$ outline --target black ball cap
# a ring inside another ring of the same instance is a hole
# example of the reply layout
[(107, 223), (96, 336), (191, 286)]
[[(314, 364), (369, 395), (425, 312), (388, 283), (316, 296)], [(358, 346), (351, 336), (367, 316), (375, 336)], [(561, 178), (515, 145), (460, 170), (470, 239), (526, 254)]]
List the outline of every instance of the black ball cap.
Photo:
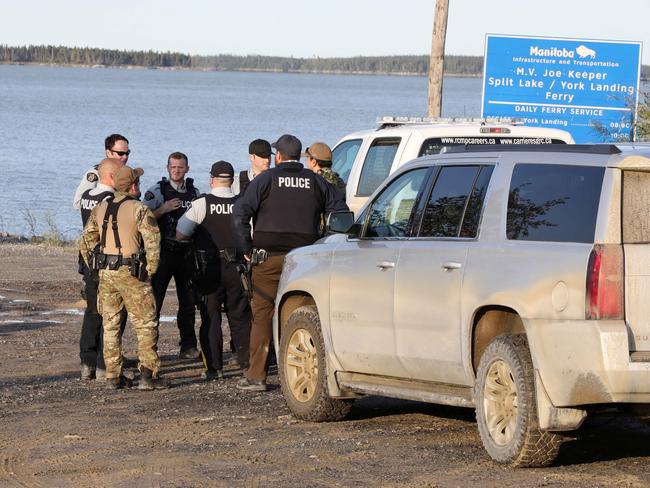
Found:
[(228, 162), (222, 160), (217, 162), (212, 165), (210, 173), (212, 177), (223, 178), (234, 178), (234, 170), (232, 165)]
[(302, 144), (300, 140), (296, 137), (289, 134), (285, 134), (280, 137), (272, 146), (286, 158), (298, 160), (300, 159), (302, 151)]
[(256, 139), (249, 144), (249, 154), (257, 156), (263, 158), (267, 158), (271, 156), (272, 152), (271, 144), (267, 141), (262, 139)]

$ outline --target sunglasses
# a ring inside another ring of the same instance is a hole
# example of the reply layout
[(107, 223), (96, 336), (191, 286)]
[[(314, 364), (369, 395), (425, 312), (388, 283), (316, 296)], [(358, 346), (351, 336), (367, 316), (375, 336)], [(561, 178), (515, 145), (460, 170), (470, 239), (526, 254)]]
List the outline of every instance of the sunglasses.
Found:
[(126, 155), (126, 156), (130, 155), (131, 150), (123, 151), (119, 151), (111, 149), (110, 150), (110, 151), (118, 155), (118, 156), (122, 156)]

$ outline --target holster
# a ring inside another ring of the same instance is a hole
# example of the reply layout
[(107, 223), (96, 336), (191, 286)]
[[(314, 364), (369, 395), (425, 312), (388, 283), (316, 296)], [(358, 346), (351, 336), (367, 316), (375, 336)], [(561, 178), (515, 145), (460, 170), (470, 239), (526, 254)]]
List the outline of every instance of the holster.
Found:
[(237, 265), (237, 269), (239, 273), (243, 292), (247, 299), (251, 300), (253, 295), (252, 276), (252, 268), (250, 264), (239, 263)]
[(221, 256), (224, 258), (227, 263), (239, 263), (242, 261), (241, 254), (236, 247), (226, 247), (220, 251)]
[(148, 278), (148, 274), (146, 268), (147, 263), (146, 260), (146, 255), (143, 249), (137, 253), (132, 255), (130, 259), (129, 265), (129, 269), (131, 276), (136, 277), (140, 281), (145, 282)]

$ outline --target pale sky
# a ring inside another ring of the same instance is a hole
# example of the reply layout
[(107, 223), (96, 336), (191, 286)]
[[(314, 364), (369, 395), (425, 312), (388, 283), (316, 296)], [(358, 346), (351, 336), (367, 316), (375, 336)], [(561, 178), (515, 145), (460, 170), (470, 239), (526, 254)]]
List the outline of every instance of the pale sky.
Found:
[[(0, 44), (18, 45), (45, 44), (139, 50), (174, 51), (192, 54), (254, 54), (305, 57), (346, 57), (361, 55), (429, 54), (435, 0), (330, 0), (319, 2), (304, 0), (111, 0), (106, 2), (93, 0), (1, 0)], [(486, 0), (450, 0), (446, 54), (483, 55), (485, 33), (613, 40), (641, 41), (645, 43), (642, 63), (650, 65), (650, 0)]]

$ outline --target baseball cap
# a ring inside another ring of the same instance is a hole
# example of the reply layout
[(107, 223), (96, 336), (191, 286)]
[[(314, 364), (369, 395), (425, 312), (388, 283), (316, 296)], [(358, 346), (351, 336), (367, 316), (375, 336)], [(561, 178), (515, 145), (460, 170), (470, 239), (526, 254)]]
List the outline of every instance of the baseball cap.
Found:
[(322, 161), (332, 161), (332, 154), (331, 150), (328, 145), (322, 142), (315, 142), (307, 148), (305, 152), (301, 154), (304, 157), (311, 157), (317, 160)]
[(281, 153), (284, 157), (294, 159), (299, 159), (302, 151), (302, 144), (300, 140), (296, 137), (292, 135), (288, 134), (284, 134), (271, 146)]
[(144, 170), (141, 168), (132, 168), (126, 165), (124, 165), (116, 170), (113, 174), (114, 185), (115, 191), (128, 191), (132, 184), (138, 182), (140, 176), (144, 175)]
[(272, 153), (271, 145), (268, 141), (261, 139), (256, 139), (249, 144), (249, 154), (255, 155), (259, 157), (266, 158), (270, 157)]
[(234, 170), (232, 165), (228, 162), (222, 160), (217, 162), (212, 165), (210, 173), (212, 177), (223, 178), (233, 178), (234, 174)]

